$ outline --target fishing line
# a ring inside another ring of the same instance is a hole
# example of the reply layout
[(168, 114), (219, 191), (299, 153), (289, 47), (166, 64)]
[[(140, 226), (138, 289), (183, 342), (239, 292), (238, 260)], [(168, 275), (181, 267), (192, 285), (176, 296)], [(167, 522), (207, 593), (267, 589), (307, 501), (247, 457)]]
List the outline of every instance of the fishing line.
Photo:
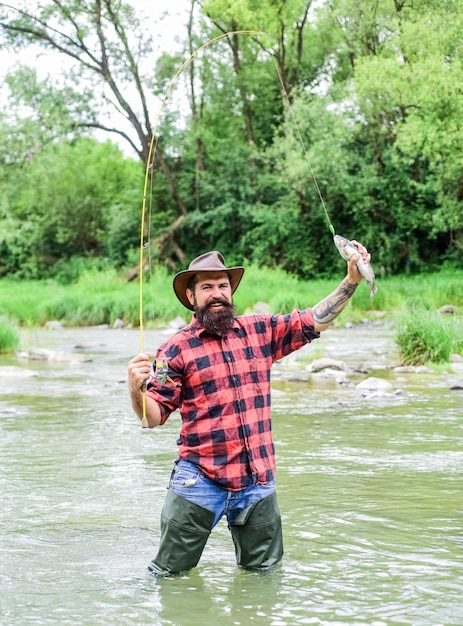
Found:
[(335, 236), (335, 230), (332, 224), (320, 189), (305, 145), (302, 137), (298, 123), (294, 114), (294, 112), (280, 72), (274, 55), (272, 54), (272, 59), (274, 63), (276, 71), (278, 75), (283, 93), (288, 106), (289, 111), (300, 143), (302, 147), (305, 157), (307, 163), (325, 215), (327, 220), (329, 229), (332, 235)]

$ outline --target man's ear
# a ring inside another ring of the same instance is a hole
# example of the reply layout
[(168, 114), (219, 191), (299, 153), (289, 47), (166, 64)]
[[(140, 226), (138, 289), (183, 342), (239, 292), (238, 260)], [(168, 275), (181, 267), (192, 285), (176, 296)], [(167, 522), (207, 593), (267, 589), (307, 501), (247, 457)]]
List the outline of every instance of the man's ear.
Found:
[(186, 290), (186, 294), (187, 298), (191, 305), (195, 304), (194, 303), (194, 294), (192, 290), (187, 288)]

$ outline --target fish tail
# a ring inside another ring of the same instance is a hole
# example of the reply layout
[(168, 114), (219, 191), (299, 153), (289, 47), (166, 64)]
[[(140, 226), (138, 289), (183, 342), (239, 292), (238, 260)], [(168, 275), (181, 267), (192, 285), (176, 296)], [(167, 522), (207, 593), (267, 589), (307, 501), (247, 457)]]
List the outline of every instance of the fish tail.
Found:
[(371, 286), (370, 294), (370, 298), (373, 298), (375, 294), (376, 294), (378, 289), (375, 283), (374, 282)]

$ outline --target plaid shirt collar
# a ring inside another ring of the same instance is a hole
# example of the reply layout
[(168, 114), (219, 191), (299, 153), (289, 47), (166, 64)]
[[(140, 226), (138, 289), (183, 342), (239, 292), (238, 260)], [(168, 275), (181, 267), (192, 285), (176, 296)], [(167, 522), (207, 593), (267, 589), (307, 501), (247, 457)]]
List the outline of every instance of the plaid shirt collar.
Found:
[[(205, 328), (200, 324), (195, 315), (194, 314), (190, 322), (190, 324), (183, 330), (189, 330), (195, 337), (199, 338), (204, 334), (208, 335), (209, 334)], [(232, 328), (234, 330), (238, 330), (240, 327), (236, 317), (235, 317)], [(213, 335), (218, 336), (219, 335)]]

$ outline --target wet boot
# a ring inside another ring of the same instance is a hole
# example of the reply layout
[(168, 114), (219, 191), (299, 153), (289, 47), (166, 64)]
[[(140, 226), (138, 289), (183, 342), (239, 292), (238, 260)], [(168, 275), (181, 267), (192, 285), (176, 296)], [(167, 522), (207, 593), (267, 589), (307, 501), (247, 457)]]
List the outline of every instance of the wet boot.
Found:
[(276, 493), (272, 493), (241, 512), (229, 526), (235, 547), (236, 557), (238, 565), (250, 569), (267, 569), (277, 564), (283, 556), (283, 544), (280, 512), (277, 501)]
[(168, 490), (161, 516), (161, 535), (158, 553), (151, 563), (148, 569), (155, 575), (164, 575), (173, 574), (188, 570), (196, 566), (200, 558), (211, 531), (214, 518), (214, 513), (176, 494), (172, 490)]

